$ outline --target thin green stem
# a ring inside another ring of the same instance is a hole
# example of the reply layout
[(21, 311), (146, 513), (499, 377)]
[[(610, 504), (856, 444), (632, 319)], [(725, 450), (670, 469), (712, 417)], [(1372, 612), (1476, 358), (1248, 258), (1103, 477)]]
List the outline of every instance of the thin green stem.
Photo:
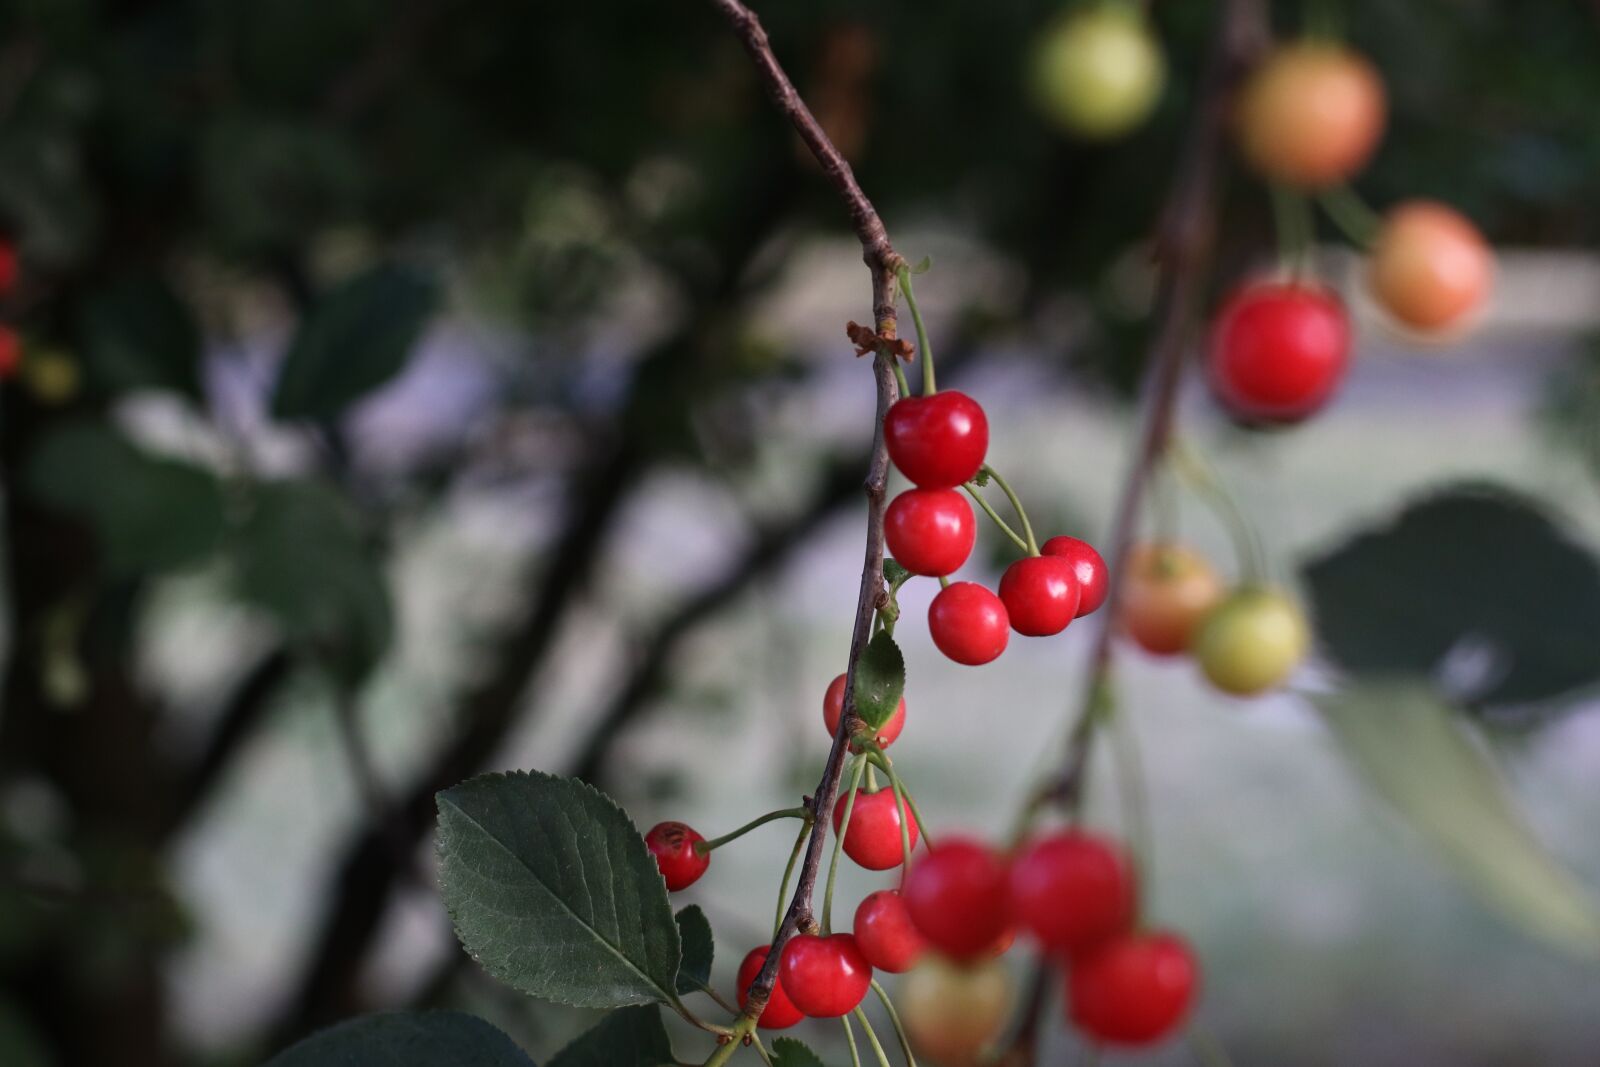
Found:
[(1018, 495), (1009, 484), (992, 466), (985, 464), (982, 468), (1002, 490), (1010, 502), (1022, 525), (1026, 551), (1032, 556), (1038, 556), (1040, 553), (1030, 521)]
[(1220, 1042), (1210, 1030), (1198, 1021), (1192, 1021), (1186, 1035), (1191, 1051), (1204, 1067), (1233, 1067), (1233, 1061)]
[(983, 511), (1004, 534), (1022, 551), (1028, 552), (1028, 545), (1025, 539), (1013, 530), (987, 502), (970, 482), (962, 486)]
[(1383, 223), (1382, 217), (1368, 205), (1350, 186), (1341, 184), (1324, 190), (1319, 194), (1319, 202), (1330, 218), (1352, 243), (1365, 251), (1372, 246)]
[(1227, 530), (1233, 543), (1242, 576), (1246, 584), (1259, 584), (1266, 579), (1266, 558), (1259, 534), (1213, 467), (1196, 451), (1176, 441), (1168, 454), (1176, 469), (1214, 513)]
[(698, 1018), (678, 997), (674, 996), (668, 1003), (685, 1021), (698, 1028), (715, 1034), (724, 1035), (735, 1033), (732, 1028), (718, 1024), (708, 1023)]
[(809, 835), (811, 820), (806, 819), (798, 834), (783, 875), (776, 907), (776, 913), (773, 931), (773, 939), (776, 940), (780, 929), (788, 901), (789, 888), (794, 871)]
[(695, 852), (702, 855), (710, 853), (716, 849), (741, 837), (753, 830), (770, 822), (786, 818), (807, 819), (810, 813), (804, 808), (792, 808), (768, 812), (732, 831), (719, 837), (697, 843), (694, 847)]
[(861, 1067), (861, 1062), (853, 1031), (848, 1016), (839, 1016), (845, 1032), (850, 1053), (852, 1067)]
[(751, 1031), (752, 1042), (758, 1054), (768, 1067), (774, 1067), (774, 1062), (760, 1038), (758, 1031)]
[(909, 871), (911, 860), (910, 825), (910, 818), (903, 790), (896, 776), (890, 776), (890, 784), (896, 801), (902, 847), (903, 863), (903, 870)]
[(916, 1059), (907, 1034), (896, 1009), (887, 993), (880, 983), (874, 978), (871, 982), (871, 987), (877, 996), (885, 1011), (895, 1032), (908, 1067), (917, 1067)]
[(951, 583), (948, 576), (940, 575), (937, 579), (941, 589), (948, 588)]
[(835, 838), (835, 844), (830, 860), (824, 895), (824, 902), (821, 923), (824, 934), (831, 933), (831, 909), (840, 857), (867, 762), (864, 757), (856, 757), (844, 811)]
[(854, 1015), (861, 1024), (881, 1067), (891, 1067), (889, 1060), (868, 1018), (863, 1010), (858, 1005), (853, 1011)]
[(718, 1045), (702, 1067), (723, 1067), (736, 1053), (743, 1044), (746, 1035), (752, 1035), (755, 1031), (756, 1020), (741, 1016), (727, 1036), (727, 1040)]
[(1280, 266), (1296, 280), (1305, 274), (1314, 237), (1314, 221), (1311, 215), (1309, 202), (1302, 192), (1274, 182), (1270, 187), (1275, 230), (1279, 247)]
[(907, 397), (911, 395), (907, 379), (898, 357), (890, 356), (891, 366), (899, 388), (900, 397)]
[(901, 289), (912, 317), (918, 341), (918, 357), (922, 362), (922, 396), (930, 396), (938, 390), (936, 388), (933, 355), (927, 332), (914, 295), (910, 267), (903, 266), (897, 271)]
[[(866, 758), (882, 769), (889, 778), (898, 799), (903, 799), (919, 829), (919, 836), (931, 849), (932, 843), (926, 822), (922, 818), (911, 793), (894, 768), (893, 764), (882, 750), (876, 746), (866, 752)], [(905, 826), (903, 817), (901, 826)]]

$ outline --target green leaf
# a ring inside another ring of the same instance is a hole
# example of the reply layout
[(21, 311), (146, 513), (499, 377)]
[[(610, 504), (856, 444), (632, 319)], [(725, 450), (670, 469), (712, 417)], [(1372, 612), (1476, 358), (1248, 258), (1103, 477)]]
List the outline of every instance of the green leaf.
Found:
[(265, 482), (255, 487), (253, 505), (233, 546), (239, 594), (272, 614), (290, 639), (318, 648), (357, 678), (382, 657), (392, 634), (392, 615), (386, 582), (363, 538), (353, 512), (339, 494), (320, 483), (296, 481)]
[(424, 1013), (391, 1013), (362, 1016), (319, 1031), (272, 1058), (265, 1067), (440, 1067), (535, 1067), (530, 1059), (510, 1038), (485, 1021), (460, 1012), (440, 1011)]
[(987, 467), (981, 467), (971, 480), (971, 484), (980, 488), (985, 487), (991, 482), (991, 474)]
[(659, 1009), (652, 1004), (620, 1009), (610, 1014), (596, 1026), (576, 1039), (549, 1061), (548, 1067), (675, 1067), (677, 1060), (660, 1017)]
[(1545, 851), (1523, 819), (1482, 747), (1462, 718), (1420, 682), (1374, 682), (1314, 700), (1344, 753), (1369, 782), (1490, 902), (1507, 916), (1553, 944), (1587, 956), (1600, 955), (1600, 911), (1593, 897)]
[(490, 974), (529, 995), (581, 1007), (614, 1007), (674, 999), (681, 955), (680, 941), (663, 880), (638, 831), (612, 800), (583, 782), (535, 772), (481, 775), (438, 794), (441, 891), (463, 946)]
[(1553, 698), (1600, 681), (1600, 655), (1595, 654), (1594, 634), (1600, 633), (1600, 563), (1570, 538), (1535, 502), (1504, 489), (1465, 485), (1408, 505), (1390, 524), (1358, 535), (1303, 569), (1313, 597), (1319, 637), (1335, 661), (1355, 674), (1433, 676), (1449, 663), (1476, 667), (1471, 678), (1445, 678), (1451, 692), (1474, 704), (1524, 704)]
[(772, 1049), (774, 1067), (824, 1067), (823, 1061), (798, 1039), (782, 1037), (773, 1042)]
[(931, 256), (925, 256), (917, 263), (910, 267), (910, 273), (914, 275), (919, 275), (927, 273), (932, 268), (932, 261)]
[(907, 569), (892, 558), (885, 558), (883, 566), (883, 576), (891, 591), (896, 590), (906, 582), (912, 575)]
[(676, 916), (682, 950), (682, 958), (677, 977), (676, 988), (680, 995), (709, 988), (714, 953), (714, 941), (711, 927), (702, 910), (696, 905), (689, 905), (678, 912)]
[(80, 321), (83, 357), (89, 381), (102, 392), (113, 393), (142, 388), (167, 389), (197, 398), (201, 395), (199, 372), (201, 357), (201, 333), (190, 311), (163, 279), (154, 274), (127, 277), (94, 294), (86, 303)]
[(42, 502), (87, 521), (96, 534), (103, 565), (109, 574), (120, 577), (177, 570), (198, 563), (216, 551), (222, 540), (225, 522), (223, 493), (216, 476), (202, 467), (145, 453), (107, 424), (82, 420), (51, 431), (29, 458), (26, 470), (27, 485)]
[(399, 373), (434, 308), (437, 296), (432, 284), (396, 266), (381, 266), (334, 289), (317, 302), (300, 325), (282, 368), (273, 401), (274, 416), (329, 421), (340, 415), (346, 407)]
[(883, 726), (893, 714), (903, 694), (905, 682), (905, 668), (903, 654), (888, 632), (880, 632), (872, 638), (857, 664), (854, 681), (855, 712), (873, 731)]

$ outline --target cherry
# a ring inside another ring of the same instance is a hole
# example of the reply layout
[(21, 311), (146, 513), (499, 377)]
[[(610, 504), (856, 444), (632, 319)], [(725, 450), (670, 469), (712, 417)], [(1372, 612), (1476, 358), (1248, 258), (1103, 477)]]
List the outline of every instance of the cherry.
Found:
[(1446, 332), (1467, 322), (1484, 304), (1493, 283), (1493, 253), (1474, 225), (1460, 213), (1439, 202), (1413, 199), (1389, 210), (1373, 246), (1367, 280), (1374, 298), (1403, 325), (1426, 333)]
[(1236, 118), (1241, 150), (1252, 165), (1267, 178), (1305, 187), (1324, 187), (1347, 179), (1365, 164), (1381, 137), (1386, 113), (1385, 90), (1376, 69), (1364, 58), (1334, 43), (1306, 42), (1281, 47), (1256, 69), (1241, 91)]
[(952, 488), (971, 480), (982, 465), (988, 445), (989, 431), (985, 412), (975, 401), (961, 392), (946, 390), (927, 396), (911, 396), (900, 399), (888, 410), (884, 425), (885, 444), (896, 467), (917, 486), (927, 488)]
[(1074, 961), (1068, 984), (1068, 1009), (1071, 1019), (1091, 1038), (1108, 1044), (1129, 1045), (1152, 1044), (1172, 1032), (1186, 1016), (1198, 982), (1198, 965), (1184, 940), (1170, 933), (1135, 934), (1114, 938)]
[(1048, 950), (1073, 954), (1130, 928), (1135, 915), (1135, 875), (1123, 851), (1113, 842), (1086, 832), (1071, 830), (1050, 835), (1032, 843), (1012, 862), (1010, 878), (1011, 897), (1016, 916)]
[(1171, 655), (1187, 649), (1198, 626), (1222, 597), (1222, 584), (1208, 562), (1190, 549), (1175, 544), (1145, 544), (1134, 547), (1128, 559), (1122, 594), (1121, 623), (1126, 633), (1145, 650), (1160, 655)]
[(935, 957), (928, 957), (905, 977), (895, 996), (906, 1033), (919, 1055), (951, 1067), (977, 1067), (983, 1049), (1000, 1036), (1012, 1008), (1012, 985), (1004, 965), (993, 959), (960, 967)]
[(912, 921), (930, 944), (956, 960), (971, 959), (987, 954), (1011, 925), (1007, 882), (1008, 872), (1004, 859), (987, 845), (969, 838), (944, 837), (909, 869), (901, 890)]
[(1087, 542), (1068, 536), (1060, 535), (1049, 539), (1040, 546), (1043, 555), (1065, 558), (1072, 563), (1080, 591), (1077, 618), (1087, 615), (1098, 609), (1104, 602), (1109, 591), (1109, 571), (1099, 552)]
[(910, 489), (900, 494), (889, 504), (885, 516), (885, 536), (890, 555), (913, 574), (938, 577), (949, 574), (959, 568), (969, 556), (975, 543), (976, 527), (971, 507), (956, 489)]
[(1165, 59), (1140, 10), (1127, 5), (1096, 4), (1072, 9), (1044, 33), (1034, 63), (1034, 94), (1047, 115), (1072, 133), (1091, 138), (1110, 138), (1123, 134), (1144, 121), (1158, 100), (1165, 80)]
[(1277, 590), (1246, 586), (1228, 595), (1203, 621), (1194, 641), (1193, 654), (1207, 678), (1222, 691), (1239, 696), (1257, 695), (1282, 683), (1305, 656), (1311, 638), (1305, 617), (1296, 604)]
[(1230, 411), (1244, 419), (1271, 422), (1294, 422), (1306, 418), (1324, 405), (1344, 378), (1350, 350), (1350, 325), (1342, 304), (1331, 292), (1309, 285), (1271, 282), (1246, 285), (1224, 304), (1213, 326), (1207, 357), (1209, 379), (1215, 394)]
[[(843, 848), (846, 854), (861, 867), (871, 870), (888, 870), (903, 863), (904, 854), (900, 831), (901, 819), (899, 804), (892, 789), (882, 789), (871, 794), (858, 789), (849, 825), (844, 837)], [(849, 796), (847, 792), (837, 798), (833, 813), (833, 824), (836, 834), (841, 826)], [(906, 827), (911, 848), (915, 849), (919, 836), (917, 821), (912, 817)]]
[(783, 985), (795, 1007), (808, 1017), (829, 1018), (845, 1015), (858, 1006), (868, 991), (872, 977), (872, 968), (857, 946), (852, 934), (841, 933), (829, 935), (799, 935), (792, 938), (784, 950), (779, 969)]
[(980, 665), (992, 661), (1004, 651), (1009, 638), (1009, 623), (1005, 606), (998, 596), (979, 584), (970, 582), (954, 582), (936, 595), (929, 607), (929, 631), (935, 644), (950, 660), (967, 665)]
[(1078, 614), (1080, 591), (1075, 569), (1071, 561), (1054, 555), (1041, 555), (1021, 558), (1008, 567), (999, 585), (999, 597), (1004, 604), (1010, 625), (1017, 633), (1027, 636), (1048, 636), (1061, 632)]
[(695, 845), (705, 840), (700, 834), (682, 822), (666, 821), (653, 826), (645, 836), (645, 842), (664, 878), (669, 891), (681, 890), (695, 883), (708, 869), (711, 858), (709, 853), (700, 853), (695, 850)]
[(0, 380), (6, 380), (15, 376), (20, 368), (22, 356), (22, 345), (20, 336), (9, 327), (0, 324)]
[(857, 946), (874, 969), (893, 973), (902, 973), (910, 969), (921, 957), (926, 947), (926, 941), (912, 922), (903, 899), (897, 890), (887, 889), (871, 893), (860, 902), (854, 916), (853, 931)]
[[(847, 674), (840, 674), (830, 684), (825, 693), (823, 704), (823, 719), (830, 737), (836, 733), (842, 711)], [(906, 714), (906, 703), (903, 695), (893, 713), (879, 729), (876, 740), (880, 747), (887, 748), (900, 734), (904, 726)], [(858, 747), (852, 744), (851, 751), (860, 751)]]
[[(783, 984), (780, 966), (780, 973), (767, 1003), (758, 1020), (758, 1027), (773, 1030), (791, 1027), (806, 1017), (794, 1004), (788, 995)], [(750, 950), (741, 963), (736, 976), (736, 985), (739, 1006), (742, 1010), (747, 1005), (749, 989), (763, 968), (770, 950), (770, 945), (763, 945)]]

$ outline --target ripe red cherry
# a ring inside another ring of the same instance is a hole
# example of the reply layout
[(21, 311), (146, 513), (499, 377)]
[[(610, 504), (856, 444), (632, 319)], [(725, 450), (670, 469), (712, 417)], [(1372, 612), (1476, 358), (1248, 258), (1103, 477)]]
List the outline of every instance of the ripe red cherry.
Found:
[(863, 899), (855, 912), (853, 930), (857, 946), (862, 954), (875, 969), (893, 973), (905, 973), (920, 959), (926, 947), (926, 941), (913, 923), (902, 897), (898, 891), (889, 889), (874, 892)]
[(705, 839), (700, 834), (682, 822), (668, 821), (653, 826), (645, 836), (646, 846), (654, 857), (670, 891), (680, 890), (691, 885), (703, 875), (709, 866), (711, 857), (709, 853), (702, 854), (695, 851), (695, 845)]
[(970, 959), (989, 954), (1011, 925), (1007, 865), (1001, 856), (983, 843), (969, 838), (944, 837), (910, 868), (903, 883), (902, 895), (913, 923), (931, 945), (956, 960)]
[[(847, 675), (841, 673), (830, 684), (825, 693), (823, 704), (823, 719), (830, 737), (836, 733), (843, 708), (843, 702)], [(906, 703), (903, 696), (894, 712), (877, 733), (876, 740), (880, 747), (887, 748), (900, 734), (904, 726), (906, 714)], [(860, 751), (856, 746), (851, 745), (852, 751)]]
[(971, 507), (956, 489), (912, 489), (899, 494), (888, 506), (885, 516), (885, 536), (890, 555), (914, 575), (943, 576), (955, 571), (966, 561), (975, 543), (976, 527)]
[(1123, 851), (1114, 843), (1096, 835), (1078, 831), (1065, 831), (1036, 840), (1011, 865), (1010, 886), (1012, 903), (1017, 919), (1028, 927), (1046, 949), (1074, 954), (1131, 928), (1135, 912), (1135, 874)]
[(1110, 940), (1073, 962), (1068, 985), (1068, 1011), (1075, 1024), (1091, 1038), (1111, 1045), (1150, 1045), (1171, 1033), (1185, 1018), (1198, 984), (1198, 965), (1186, 943), (1174, 934), (1130, 934)]
[(999, 596), (1005, 607), (1010, 625), (1017, 633), (1027, 636), (1048, 636), (1061, 632), (1078, 614), (1080, 590), (1072, 562), (1059, 557), (1040, 555), (1019, 559), (1008, 567), (999, 585)]
[[(767, 1004), (758, 1020), (758, 1027), (771, 1030), (784, 1029), (793, 1026), (804, 1018), (803, 1013), (793, 1004), (784, 987), (780, 971)], [(761, 971), (770, 950), (770, 945), (762, 945), (751, 950), (741, 963), (736, 976), (736, 986), (739, 1006), (742, 1010), (747, 1005), (749, 988)]]
[(858, 1006), (868, 991), (872, 977), (872, 968), (857, 946), (853, 935), (841, 933), (826, 936), (800, 935), (793, 938), (785, 948), (780, 965), (782, 983), (794, 1006), (808, 1017), (829, 1018), (845, 1015)]
[(1210, 384), (1220, 401), (1237, 416), (1250, 420), (1287, 423), (1304, 419), (1323, 406), (1341, 383), (1347, 367), (1350, 345), (1350, 327), (1343, 305), (1331, 292), (1307, 285), (1270, 282), (1246, 286), (1225, 302), (1213, 326), (1207, 359)]
[(989, 434), (986, 417), (981, 407), (964, 393), (946, 390), (924, 397), (904, 397), (890, 408), (885, 418), (884, 431), (887, 450), (896, 467), (917, 486), (927, 488), (948, 488), (958, 486), (972, 479), (982, 465), (987, 449)]
[(1004, 651), (1009, 638), (1009, 622), (1005, 606), (998, 596), (979, 584), (970, 582), (954, 582), (936, 595), (929, 607), (929, 631), (935, 644), (950, 660), (967, 665), (980, 665), (992, 661)]
[(15, 285), (19, 272), (19, 258), (15, 243), (10, 238), (0, 238), (0, 297), (9, 294)]
[(1109, 571), (1099, 552), (1091, 545), (1077, 538), (1061, 535), (1049, 539), (1040, 546), (1043, 555), (1063, 557), (1072, 563), (1080, 591), (1077, 618), (1087, 615), (1098, 609), (1103, 603), (1109, 591)]
[[(903, 863), (904, 853), (900, 831), (901, 823), (900, 808), (892, 789), (882, 789), (871, 794), (858, 790), (849, 825), (844, 837), (843, 848), (846, 854), (861, 867), (872, 870), (888, 870)], [(840, 828), (849, 796), (848, 792), (838, 797), (834, 806), (833, 823), (836, 834)], [(908, 813), (907, 832), (911, 848), (915, 849), (919, 837), (918, 824)]]
[(20, 336), (9, 327), (0, 324), (0, 380), (6, 380), (15, 376), (20, 367), (22, 359), (22, 345)]

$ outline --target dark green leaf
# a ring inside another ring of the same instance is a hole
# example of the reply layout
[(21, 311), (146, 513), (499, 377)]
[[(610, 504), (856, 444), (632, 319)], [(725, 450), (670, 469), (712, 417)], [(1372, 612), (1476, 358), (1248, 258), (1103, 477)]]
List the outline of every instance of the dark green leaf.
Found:
[(1558, 946), (1589, 956), (1600, 954), (1600, 912), (1593, 897), (1551, 858), (1532, 833), (1468, 725), (1422, 683), (1397, 681), (1362, 685), (1314, 700), (1345, 755), (1380, 794), (1398, 809), (1488, 901), (1513, 920)]
[(94, 294), (86, 303), (81, 322), (82, 353), (90, 383), (107, 394), (142, 388), (168, 389), (193, 397), (200, 397), (201, 336), (191, 312), (161, 277), (152, 274), (126, 278)]
[(181, 461), (153, 456), (143, 451), (106, 424), (84, 421), (63, 426), (44, 439), (28, 461), (27, 486), (42, 500), (64, 512), (81, 517), (94, 528), (106, 571), (117, 576), (176, 570), (200, 562), (212, 554), (221, 543), (225, 522), (223, 494), (218, 480), (209, 470)]
[(709, 985), (714, 955), (714, 941), (711, 927), (702, 910), (696, 905), (689, 905), (678, 912), (676, 916), (682, 949), (682, 958), (677, 977), (677, 991), (681, 994), (707, 989)]
[(823, 1061), (803, 1043), (794, 1038), (782, 1037), (774, 1041), (772, 1048), (774, 1067), (824, 1067)]
[(492, 1067), (534, 1067), (532, 1061), (506, 1035), (479, 1018), (452, 1010), (423, 1013), (393, 1013), (362, 1016), (317, 1032), (271, 1059), (265, 1067)]
[(384, 265), (343, 284), (319, 300), (301, 323), (282, 368), (273, 402), (274, 416), (328, 421), (340, 415), (346, 407), (399, 373), (436, 304), (434, 285), (403, 269)]
[(438, 794), (441, 891), (463, 946), (491, 975), (530, 995), (577, 1006), (610, 1007), (674, 999), (682, 950), (663, 880), (638, 831), (612, 800), (585, 783), (535, 772), (482, 775)]
[(620, 1009), (610, 1014), (596, 1026), (569, 1044), (548, 1063), (548, 1067), (675, 1067), (677, 1062), (657, 1007), (653, 1005), (642, 1005)]
[(885, 558), (883, 566), (883, 576), (892, 591), (897, 589), (907, 581), (912, 575), (909, 571), (892, 558)]
[(971, 484), (980, 488), (985, 487), (991, 482), (991, 473), (987, 467), (983, 467), (975, 474), (971, 480)]
[(1501, 489), (1471, 485), (1452, 489), (1406, 507), (1390, 525), (1361, 534), (1303, 569), (1314, 599), (1318, 633), (1334, 660), (1356, 674), (1437, 675), (1451, 653), (1454, 667), (1476, 667), (1471, 678), (1445, 678), (1450, 690), (1473, 704), (1529, 703), (1548, 699), (1600, 681), (1600, 655), (1596, 655), (1595, 635), (1600, 633), (1600, 565), (1531, 500)]
[(854, 682), (855, 713), (872, 729), (876, 730), (885, 724), (893, 714), (903, 694), (905, 682), (905, 666), (901, 651), (888, 632), (879, 632), (869, 643), (857, 665)]

